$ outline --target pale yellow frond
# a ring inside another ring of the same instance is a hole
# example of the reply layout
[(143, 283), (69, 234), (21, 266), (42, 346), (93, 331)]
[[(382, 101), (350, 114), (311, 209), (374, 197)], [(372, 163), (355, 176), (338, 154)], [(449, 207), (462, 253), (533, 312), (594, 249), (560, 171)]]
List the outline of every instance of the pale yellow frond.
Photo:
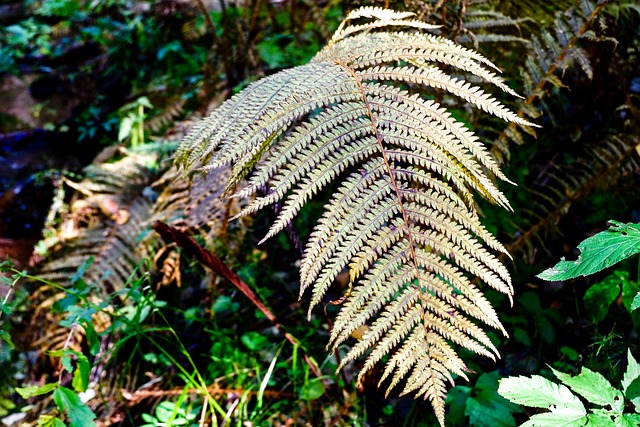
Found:
[[(482, 55), (443, 38), (422, 32), (434, 26), (410, 19), (410, 14), (375, 8), (363, 8), (349, 14), (328, 45), (306, 65), (281, 72), (253, 84), (227, 102), (193, 130), (176, 157), (188, 172), (234, 163), (229, 189), (246, 175), (248, 182), (234, 197), (247, 197), (259, 193), (239, 214), (246, 215), (278, 202), (280, 211), (263, 240), (286, 228), (317, 193), (334, 188), (307, 242), (300, 266), (300, 295), (311, 289), (310, 316), (340, 272), (349, 271), (350, 290), (335, 320), (328, 345), (333, 351), (347, 342), (355, 331), (366, 325), (366, 332), (347, 352), (340, 366), (367, 354), (360, 376), (388, 357), (382, 378), (390, 380), (389, 390), (398, 386), (403, 394), (414, 392), (430, 401), (440, 423), (444, 425), (444, 399), (453, 375), (464, 377), (468, 370), (454, 349), (460, 347), (490, 358), (499, 356), (483, 327), (490, 326), (506, 334), (495, 311), (472, 276), (512, 298), (510, 274), (496, 255), (507, 251), (483, 226), (475, 209), (474, 192), (510, 210), (509, 203), (493, 179), (508, 180), (490, 153), (476, 135), (438, 103), (424, 96), (422, 91), (437, 90), (499, 118), (525, 126), (534, 125), (509, 110), (475, 81), (517, 96), (494, 71), (498, 68)], [(464, 75), (450, 76), (447, 67), (454, 67)]]

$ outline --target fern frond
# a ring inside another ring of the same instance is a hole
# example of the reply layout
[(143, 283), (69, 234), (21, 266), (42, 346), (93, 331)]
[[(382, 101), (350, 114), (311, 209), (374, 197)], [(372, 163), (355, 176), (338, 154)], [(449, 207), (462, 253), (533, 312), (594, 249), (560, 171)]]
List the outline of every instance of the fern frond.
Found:
[[(91, 165), (85, 169), (86, 179), (73, 186), (84, 195), (72, 204), (72, 212), (60, 227), (66, 237), (62, 249), (53, 254), (53, 259), (42, 267), (40, 276), (64, 286), (70, 283), (70, 277), (83, 265), (92, 260), (84, 276), (87, 283), (100, 283), (103, 290), (108, 292), (121, 288), (145, 255), (138, 252), (139, 239), (150, 213), (152, 202), (144, 190), (153, 180), (155, 171), (147, 167), (156, 161), (156, 155), (129, 155), (116, 162)], [(100, 220), (86, 224), (78, 219), (88, 214)]]
[[(552, 30), (543, 29), (539, 36), (533, 36), (531, 42), (532, 49), (526, 60), (523, 75), (527, 98), (522, 104), (518, 113), (520, 116), (535, 119), (540, 113), (540, 109), (545, 106), (541, 101), (548, 96), (549, 92), (548, 86), (563, 87), (562, 77), (557, 71), (564, 71), (576, 64), (590, 80), (593, 75), (591, 64), (584, 51), (579, 45), (581, 39), (591, 39), (597, 41), (615, 41), (615, 39), (595, 35), (593, 28), (605, 7), (607, 2), (599, 2), (594, 4), (591, 0), (582, 0), (578, 6), (574, 6), (563, 12), (556, 12), (554, 24)], [(500, 135), (491, 150), (498, 157), (509, 157), (508, 145), (511, 141), (520, 144), (523, 140), (520, 129), (535, 136), (532, 129), (522, 127), (516, 123), (512, 123)]]
[(616, 135), (610, 135), (602, 141), (585, 149), (585, 154), (570, 165), (550, 165), (549, 170), (544, 175), (544, 184), (533, 185), (531, 206), (536, 208), (526, 211), (523, 216), (524, 224), (520, 226), (518, 237), (514, 239), (508, 247), (511, 254), (522, 250), (532, 262), (534, 253), (530, 250), (534, 238), (543, 241), (546, 233), (552, 234), (559, 221), (569, 210), (574, 203), (585, 198), (596, 189), (605, 189), (618, 181), (620, 176), (640, 173), (640, 157), (637, 150), (640, 142), (637, 136), (629, 135), (622, 136)]
[[(342, 270), (348, 267), (352, 289), (338, 315), (328, 345), (335, 351), (357, 328), (370, 325), (360, 342), (350, 349), (340, 366), (368, 352), (361, 375), (390, 353), (383, 378), (391, 378), (390, 389), (403, 382), (402, 393), (416, 392), (431, 402), (440, 423), (444, 425), (444, 398), (453, 374), (463, 376), (468, 370), (453, 348), (458, 345), (488, 357), (498, 356), (495, 348), (476, 320), (504, 331), (491, 305), (467, 276), (477, 276), (492, 287), (510, 296), (513, 291), (508, 272), (496, 255), (507, 251), (481, 224), (473, 203), (472, 190), (508, 209), (510, 205), (486, 171), (499, 178), (507, 180), (480, 140), (437, 102), (423, 98), (416, 89), (438, 88), (502, 119), (525, 126), (533, 124), (509, 111), (497, 100), (469, 82), (447, 75), (437, 65), (450, 65), (515, 95), (490, 68), (496, 68), (489, 60), (446, 39), (420, 32), (430, 26), (406, 19), (411, 15), (366, 7), (349, 15), (327, 47), (317, 54), (309, 64), (280, 72), (255, 83), (226, 102), (208, 118), (196, 125), (178, 150), (177, 161), (188, 173), (235, 164), (229, 182), (233, 185), (250, 172), (247, 185), (233, 197), (246, 197), (266, 188), (237, 215), (243, 216), (280, 201), (283, 207), (264, 239), (271, 237), (288, 225), (308, 201), (332, 182), (338, 185), (309, 238), (300, 267), (302, 293), (311, 288), (312, 296), (309, 312), (321, 302), (330, 285)], [(354, 19), (371, 21), (351, 25)]]
[(196, 176), (190, 183), (180, 179), (178, 170), (174, 167), (165, 172), (161, 178), (153, 184), (153, 188), (157, 188), (160, 193), (152, 208), (152, 213), (147, 226), (158, 220), (187, 233), (199, 237), (207, 248), (214, 248), (222, 243), (229, 254), (234, 252), (241, 240), (241, 235), (246, 227), (235, 227), (237, 232), (233, 239), (226, 239), (228, 232), (228, 221), (230, 217), (237, 214), (241, 209), (241, 205), (236, 199), (226, 200), (222, 198), (228, 180), (231, 174), (231, 170), (228, 166), (218, 170), (206, 176), (202, 175)]

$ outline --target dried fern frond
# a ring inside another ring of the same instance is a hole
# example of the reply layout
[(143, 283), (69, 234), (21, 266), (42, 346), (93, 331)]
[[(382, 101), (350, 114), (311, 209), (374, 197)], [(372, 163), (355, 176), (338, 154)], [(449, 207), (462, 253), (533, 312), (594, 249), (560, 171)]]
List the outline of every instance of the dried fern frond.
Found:
[(506, 179), (478, 138), (439, 104), (420, 95), (416, 89), (438, 88), (507, 121), (531, 126), (477, 86), (446, 74), (437, 65), (447, 65), (483, 79), (514, 95), (495, 73), (496, 67), (483, 56), (443, 38), (421, 32), (433, 27), (410, 19), (412, 15), (375, 8), (365, 8), (351, 13), (328, 45), (306, 65), (283, 71), (252, 84), (194, 127), (177, 152), (177, 162), (189, 172), (214, 169), (233, 162), (230, 187), (249, 174), (248, 183), (234, 197), (247, 197), (265, 188), (267, 193), (252, 200), (239, 215), (249, 214), (278, 201), (284, 206), (264, 239), (270, 238), (290, 223), (304, 204), (330, 183), (337, 182), (337, 188), (308, 241), (301, 265), (301, 293), (312, 289), (311, 309), (320, 303), (331, 283), (343, 269), (349, 268), (352, 288), (335, 322), (329, 345), (334, 351), (356, 330), (368, 323), (367, 333), (345, 356), (340, 367), (368, 352), (361, 375), (389, 354), (383, 377), (391, 379), (389, 390), (402, 382), (402, 394), (414, 392), (430, 401), (440, 423), (444, 425), (444, 398), (453, 374), (465, 377), (467, 370), (451, 343), (493, 358), (498, 352), (476, 320), (504, 331), (494, 310), (467, 275), (479, 276), (488, 285), (510, 296), (512, 291), (509, 274), (495, 254), (506, 249), (482, 226), (474, 207), (471, 189), (508, 209), (510, 205), (485, 170), (502, 179)]
[(72, 184), (80, 196), (71, 204), (71, 212), (60, 226), (61, 248), (52, 255), (53, 259), (42, 267), (39, 276), (64, 286), (68, 284), (72, 274), (91, 259), (93, 260), (83, 276), (88, 283), (101, 283), (103, 290), (111, 291), (119, 288), (126, 282), (134, 268), (145, 256), (138, 251), (138, 242), (151, 211), (152, 202), (151, 197), (144, 189), (153, 181), (156, 171), (149, 167), (157, 161), (157, 155), (129, 155), (117, 161), (91, 165), (85, 169), (86, 176), (80, 183)]
[[(524, 83), (526, 98), (519, 110), (519, 115), (531, 119), (538, 118), (544, 105), (541, 101), (548, 97), (552, 88), (564, 88), (562, 77), (565, 71), (571, 67), (579, 67), (590, 80), (593, 76), (591, 64), (579, 42), (586, 39), (592, 41), (607, 41), (615, 43), (615, 39), (598, 35), (594, 31), (600, 16), (606, 5), (605, 1), (594, 3), (590, 0), (581, 0), (578, 5), (561, 12), (556, 12), (555, 20), (551, 29), (543, 28), (539, 35), (532, 36), (532, 48), (525, 62), (525, 68), (522, 73)], [(521, 144), (524, 140), (521, 130), (535, 137), (535, 132), (531, 128), (521, 127), (514, 123), (509, 125), (502, 133), (492, 148), (492, 152), (499, 158), (508, 158), (509, 154), (508, 146), (510, 142)]]
[(507, 247), (512, 254), (521, 250), (532, 264), (535, 259), (534, 241), (538, 240), (544, 248), (544, 241), (548, 239), (546, 235), (557, 233), (556, 227), (559, 221), (577, 201), (581, 200), (597, 189), (603, 190), (613, 185), (620, 180), (620, 177), (640, 173), (640, 154), (637, 149), (640, 145), (640, 138), (633, 134), (611, 135), (596, 144), (585, 148), (585, 154), (568, 165), (560, 165), (550, 164), (541, 177), (539, 181), (533, 184), (531, 202), (532, 209), (526, 211), (522, 217), (522, 225), (517, 236)]
[[(179, 171), (175, 167), (168, 170), (153, 186), (161, 193), (152, 209), (152, 215), (147, 223), (148, 227), (156, 221), (161, 221), (179, 230), (198, 237), (207, 248), (214, 249), (223, 256), (231, 256), (238, 252), (248, 225), (245, 223), (238, 227), (229, 227), (229, 218), (241, 211), (241, 203), (235, 199), (226, 200), (222, 197), (231, 171), (231, 167), (225, 167), (205, 176), (201, 175), (197, 176), (190, 182), (179, 179)], [(173, 282), (180, 283), (179, 254), (175, 247), (166, 247), (159, 250), (155, 258), (162, 261), (159, 270), (163, 272), (162, 285)], [(151, 233), (144, 243), (150, 244)]]

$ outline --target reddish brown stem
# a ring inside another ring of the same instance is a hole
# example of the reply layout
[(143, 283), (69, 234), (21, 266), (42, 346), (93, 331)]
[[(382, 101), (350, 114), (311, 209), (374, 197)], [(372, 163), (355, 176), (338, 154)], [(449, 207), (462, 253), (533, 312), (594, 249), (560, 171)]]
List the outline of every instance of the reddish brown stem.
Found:
[[(187, 253), (195, 257), (199, 262), (222, 276), (228, 280), (254, 304), (279, 330), (284, 332), (285, 337), (291, 344), (296, 345), (300, 343), (289, 333), (284, 331), (273, 314), (260, 300), (247, 284), (219, 258), (209, 251), (201, 246), (192, 238), (183, 232), (160, 221), (156, 221), (153, 226), (154, 230), (166, 240), (174, 242), (179, 246)], [(304, 359), (313, 373), (318, 377), (322, 375), (319, 368), (316, 363), (305, 354)]]

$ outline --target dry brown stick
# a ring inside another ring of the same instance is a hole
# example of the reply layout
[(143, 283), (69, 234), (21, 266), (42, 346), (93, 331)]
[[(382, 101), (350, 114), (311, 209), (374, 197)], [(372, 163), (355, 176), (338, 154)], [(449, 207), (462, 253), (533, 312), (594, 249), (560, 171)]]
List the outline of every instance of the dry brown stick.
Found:
[[(160, 221), (156, 221), (153, 226), (154, 230), (166, 240), (174, 242), (184, 250), (193, 256), (201, 263), (227, 279), (255, 305), (274, 325), (279, 330), (283, 332), (286, 339), (293, 345), (299, 345), (299, 342), (290, 333), (283, 331), (283, 328), (272, 313), (262, 302), (244, 281), (234, 272), (226, 266), (222, 260), (200, 245), (192, 238), (183, 232)], [(317, 377), (321, 377), (322, 373), (316, 363), (306, 354), (304, 356), (305, 361), (311, 370)]]
[[(136, 403), (141, 400), (153, 397), (162, 397), (180, 395), (185, 392), (184, 388), (175, 388), (168, 390), (137, 390), (133, 392), (130, 392), (124, 389), (121, 390), (123, 396), (127, 401)], [(211, 395), (236, 394), (241, 395), (245, 393), (252, 395), (258, 394), (258, 391), (249, 391), (241, 389), (232, 389), (220, 388), (213, 386), (211, 386), (206, 389)], [(287, 393), (271, 390), (264, 390), (263, 395), (269, 397), (280, 397), (291, 398), (296, 396), (291, 393)], [(197, 388), (190, 388), (185, 391), (190, 394), (202, 394), (202, 390)]]
[(222, 48), (222, 45), (220, 39), (217, 34), (217, 30), (216, 26), (211, 17), (208, 10), (204, 4), (201, 0), (196, 0), (198, 7), (203, 15), (205, 19), (206, 24), (208, 27), (216, 47)]

